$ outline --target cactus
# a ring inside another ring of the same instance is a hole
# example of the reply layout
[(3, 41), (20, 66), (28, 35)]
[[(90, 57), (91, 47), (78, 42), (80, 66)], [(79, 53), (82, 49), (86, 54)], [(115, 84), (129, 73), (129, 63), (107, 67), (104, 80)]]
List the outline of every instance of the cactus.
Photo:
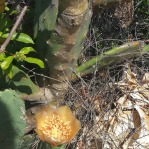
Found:
[[(80, 54), (83, 44), (83, 42), (86, 36), (90, 22), (91, 16), (92, 16), (90, 4), (88, 0), (79, 0), (81, 1), (73, 0), (36, 0), (35, 16), (34, 23), (34, 36), (36, 40), (36, 49), (40, 55), (42, 59), (46, 64), (46, 68), (45, 73), (49, 75), (54, 79), (48, 80), (48, 86), (50, 83), (50, 92), (48, 89), (48, 96), (52, 92), (56, 100), (57, 99), (63, 99), (66, 92), (67, 92), (68, 82), (72, 77), (73, 70), (75, 71), (78, 58)], [(26, 149), (31, 148), (25, 143), (30, 144), (36, 137), (32, 136), (32, 135), (24, 137), (25, 129), (25, 120), (22, 119), (24, 115), (21, 109), (25, 109), (24, 102), (18, 97), (17, 93), (22, 94), (22, 93), (29, 94), (35, 93), (37, 91), (39, 91), (38, 87), (32, 82), (28, 75), (18, 68), (14, 66), (12, 68), (13, 74), (12, 79), (6, 78), (4, 77), (3, 72), (0, 72), (0, 89), (4, 89), (9, 88), (16, 90), (16, 92), (11, 90), (5, 90), (4, 92), (0, 92), (0, 113), (1, 119), (0, 124), (1, 128), (0, 137), (0, 145), (5, 149), (10, 149), (10, 145), (12, 149), (22, 148)], [(117, 62), (120, 58), (119, 54), (124, 54), (125, 58), (132, 57), (127, 51), (131, 47), (125, 46), (127, 47), (121, 47), (115, 48), (102, 54), (78, 67), (76, 72), (82, 74), (82, 76), (94, 71), (94, 65), (99, 61), (99, 68), (102, 68), (110, 64)], [(93, 9), (101, 4), (117, 2), (119, 0), (95, 0), (93, 3)], [(52, 148), (49, 144), (40, 142), (37, 148), (40, 149)], [(132, 45), (132, 50), (138, 50), (138, 44)], [(57, 149), (61, 149), (65, 147), (64, 145), (54, 148)], [(148, 51), (148, 47), (144, 47), (143, 52)], [(4, 10), (1, 7), (1, 1), (0, 4), (0, 12)], [(111, 56), (117, 56), (114, 60)], [(39, 90), (44, 94), (43, 90)], [(30, 99), (31, 95), (27, 97)], [(40, 97), (38, 92), (37, 96)], [(53, 96), (50, 97), (53, 99)]]
[(50, 34), (53, 30), (55, 26), (56, 21), (58, 12), (58, 0), (47, 0), (41, 1), (43, 0), (37, 0), (36, 3), (36, 7), (34, 17), (34, 36), (36, 39), (36, 51), (37, 49), (42, 59), (44, 59), (44, 57), (46, 54), (48, 47), (47, 43), (46, 43), (50, 36)]
[(38, 89), (38, 87), (33, 83), (28, 75), (24, 72), (15, 66), (12, 67), (13, 75), (12, 80), (10, 81), (11, 83), (9, 84), (13, 87), (11, 88), (17, 91), (17, 93), (22, 94), (22, 93), (31, 94), (37, 91)]
[(146, 44), (142, 41), (132, 41), (134, 42), (127, 43), (122, 45), (118, 47), (112, 48), (112, 49), (105, 52), (85, 62), (77, 68), (75, 74), (73, 74), (71, 79), (74, 80), (76, 80), (78, 75), (82, 77), (93, 72), (98, 69), (99, 70), (107, 67), (120, 61), (124, 60), (138, 56), (140, 56), (149, 52), (149, 45), (144, 45)]
[(19, 149), (22, 143), (22, 138), (25, 132), (25, 129), (26, 125), (24, 119), (23, 120), (24, 115), (23, 110), (25, 109), (25, 105), (24, 103), (19, 97), (15, 91), (11, 90), (6, 90), (2, 92), (0, 92), (0, 119), (1, 117), (0, 124), (0, 129), (1, 127), (0, 136), (0, 146), (4, 149)]
[[(82, 43), (86, 36), (88, 29), (90, 21), (91, 15), (91, 10), (89, 9), (89, 5), (88, 0), (77, 1), (75, 0), (68, 0), (62, 1), (52, 0), (45, 1), (45, 3), (41, 0), (36, 1), (35, 21), (35, 25), (34, 29), (37, 47), (37, 50), (45, 61), (47, 65), (46, 71), (54, 79), (49, 81), (50, 85), (52, 86), (51, 89), (53, 93), (57, 99), (63, 99), (64, 96), (67, 90), (68, 85), (65, 81), (70, 79), (72, 72), (70, 68), (74, 69), (78, 58), (82, 48)], [(65, 77), (67, 74), (67, 78)]]
[(0, 88), (1, 90), (5, 89), (10, 88), (14, 90), (16, 90), (17, 93), (21, 94), (25, 93), (23, 94), (31, 94), (37, 91), (38, 91), (38, 87), (32, 82), (28, 75), (17, 67), (16, 66), (12, 66), (12, 73), (13, 71), (12, 76), (13, 74), (12, 79), (8, 78), (8, 76), (5, 76), (4, 71), (3, 73), (1, 69), (0, 72)]

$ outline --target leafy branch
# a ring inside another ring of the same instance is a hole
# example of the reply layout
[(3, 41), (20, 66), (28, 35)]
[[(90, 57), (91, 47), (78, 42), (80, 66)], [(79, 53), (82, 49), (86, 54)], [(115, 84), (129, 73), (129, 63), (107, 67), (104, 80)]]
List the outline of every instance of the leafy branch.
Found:
[(10, 32), (8, 37), (5, 41), (1, 46), (0, 50), (0, 54), (4, 52), (11, 39), (13, 35), (20, 23), (24, 15), (27, 10), (28, 6), (30, 2), (30, 1), (31, 0), (27, 1), (26, 5), (24, 7), (18, 17), (13, 27)]

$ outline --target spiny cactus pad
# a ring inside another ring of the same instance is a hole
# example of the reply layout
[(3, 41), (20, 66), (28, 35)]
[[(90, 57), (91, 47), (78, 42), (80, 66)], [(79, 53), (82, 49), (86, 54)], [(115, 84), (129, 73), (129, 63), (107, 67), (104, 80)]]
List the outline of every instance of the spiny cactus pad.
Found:
[(24, 118), (23, 120), (24, 115), (24, 111), (25, 107), (24, 102), (20, 99), (18, 95), (15, 91), (6, 89), (8, 90), (6, 90), (2, 92), (0, 92), (0, 119), (1, 117), (0, 124), (0, 148), (5, 149), (19, 149), (22, 143), (22, 138), (25, 132), (25, 128), (26, 126)]
[(2, 71), (1, 69), (0, 72), (0, 90), (5, 90), (3, 89), (11, 88), (11, 89), (16, 91), (19, 94), (30, 94), (34, 93), (38, 91), (38, 87), (33, 83), (28, 75), (23, 71), (17, 67), (16, 66), (12, 66), (12, 79), (9, 79), (7, 75), (6, 77), (5, 75)]

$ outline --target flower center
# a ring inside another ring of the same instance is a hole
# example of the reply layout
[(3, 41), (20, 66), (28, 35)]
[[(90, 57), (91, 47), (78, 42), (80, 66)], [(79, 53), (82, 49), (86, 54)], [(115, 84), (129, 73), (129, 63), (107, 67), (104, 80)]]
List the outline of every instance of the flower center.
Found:
[(56, 141), (61, 142), (66, 141), (68, 140), (71, 133), (70, 121), (67, 121), (65, 117), (62, 117), (62, 118), (58, 115), (57, 114), (53, 114), (53, 115), (48, 117), (44, 122), (41, 128), (42, 132), (47, 136), (49, 137), (54, 141)]

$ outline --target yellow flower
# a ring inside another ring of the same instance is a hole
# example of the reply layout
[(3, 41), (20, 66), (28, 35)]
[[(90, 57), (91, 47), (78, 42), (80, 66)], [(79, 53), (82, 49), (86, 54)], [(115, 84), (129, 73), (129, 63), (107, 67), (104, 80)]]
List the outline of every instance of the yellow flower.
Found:
[(58, 146), (58, 145), (67, 143), (72, 140), (79, 130), (80, 130), (81, 126), (80, 122), (76, 119), (71, 111), (68, 106), (62, 106), (57, 108), (53, 108), (49, 105), (44, 107), (39, 112), (35, 114), (37, 125), (35, 130), (38, 135), (42, 141), (45, 141), (49, 143), (53, 146)]

